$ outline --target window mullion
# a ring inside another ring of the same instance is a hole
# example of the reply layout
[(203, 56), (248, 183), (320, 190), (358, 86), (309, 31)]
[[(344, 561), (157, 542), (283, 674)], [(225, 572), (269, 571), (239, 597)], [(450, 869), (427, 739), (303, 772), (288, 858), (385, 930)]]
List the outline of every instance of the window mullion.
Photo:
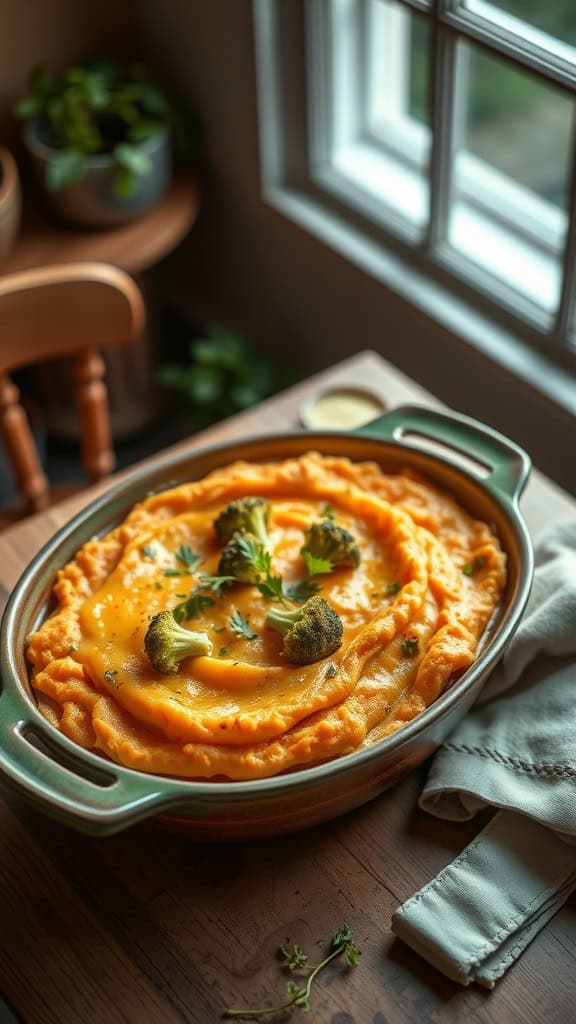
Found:
[(429, 15), (430, 13), (430, 5), (429, 0), (397, 0), (401, 5), (416, 11)]
[(569, 223), (564, 252), (562, 289), (553, 334), (557, 343), (565, 345), (569, 336), (573, 334), (576, 299), (575, 291), (576, 287), (576, 114), (573, 121), (572, 136), (572, 158), (568, 206), (569, 214)]
[(438, 16), (447, 30), (454, 32), (492, 53), (496, 53), (511, 61), (517, 66), (523, 66), (545, 81), (558, 84), (572, 93), (576, 92), (576, 74), (574, 66), (554, 54), (546, 51), (495, 23), (488, 22), (471, 11), (455, 9), (449, 0), (440, 0), (441, 8)]
[(430, 160), (430, 196), (429, 221), (425, 247), (432, 255), (446, 242), (453, 175), (453, 160), (456, 131), (456, 105), (455, 101), (457, 46), (455, 35), (444, 28), (440, 20), (441, 13), (448, 0), (435, 0), (432, 19), (430, 66), (431, 86), (431, 107), (432, 142)]

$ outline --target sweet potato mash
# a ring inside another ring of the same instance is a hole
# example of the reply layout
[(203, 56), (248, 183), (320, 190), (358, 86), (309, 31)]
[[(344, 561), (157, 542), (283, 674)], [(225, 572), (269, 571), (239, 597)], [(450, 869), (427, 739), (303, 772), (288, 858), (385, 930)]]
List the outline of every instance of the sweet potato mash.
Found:
[[(57, 609), (29, 639), (28, 654), (40, 708), (51, 723), (72, 740), (129, 767), (152, 773), (201, 778), (256, 779), (350, 753), (396, 731), (436, 700), (450, 681), (473, 662), (480, 638), (500, 598), (505, 581), (505, 557), (489, 525), (473, 519), (452, 497), (410, 472), (386, 476), (376, 464), (308, 453), (300, 458), (261, 464), (238, 462), (191, 483), (148, 497), (113, 532), (86, 544), (59, 574), (54, 589)], [(307, 576), (301, 552), (305, 528), (325, 514), (353, 534), (361, 553), (360, 565), (314, 576), (314, 581), (344, 624), (343, 644), (331, 657), (306, 666), (287, 663), (280, 635), (264, 625), (272, 601), (251, 584), (230, 585), (196, 607), (187, 628), (206, 631), (213, 643), (213, 655), (185, 659), (173, 674), (154, 671), (143, 644), (151, 616), (185, 602), (203, 575), (216, 575), (220, 552), (212, 523), (227, 502), (247, 495), (268, 497), (271, 510), (269, 528), (273, 568), (288, 585)], [(231, 627), (237, 612), (249, 626), (250, 638)]]

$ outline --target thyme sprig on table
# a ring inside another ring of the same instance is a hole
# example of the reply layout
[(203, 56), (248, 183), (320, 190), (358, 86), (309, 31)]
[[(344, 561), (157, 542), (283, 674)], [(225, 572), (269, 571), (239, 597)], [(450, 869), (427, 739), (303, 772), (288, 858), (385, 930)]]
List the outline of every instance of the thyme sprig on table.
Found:
[(353, 967), (357, 965), (361, 955), (361, 951), (355, 942), (348, 924), (344, 923), (332, 936), (331, 951), (320, 963), (313, 965), (308, 962), (308, 956), (298, 944), (280, 946), (279, 953), (284, 969), (303, 976), (301, 982), (289, 980), (286, 987), (288, 999), (277, 1006), (252, 1009), (246, 1008), (228, 1008), (223, 1015), (224, 1019), (255, 1019), (276, 1014), (282, 1011), (295, 1008), (307, 1013), (311, 1008), (310, 997), (313, 984), (319, 973), (338, 957), (343, 956), (348, 966)]

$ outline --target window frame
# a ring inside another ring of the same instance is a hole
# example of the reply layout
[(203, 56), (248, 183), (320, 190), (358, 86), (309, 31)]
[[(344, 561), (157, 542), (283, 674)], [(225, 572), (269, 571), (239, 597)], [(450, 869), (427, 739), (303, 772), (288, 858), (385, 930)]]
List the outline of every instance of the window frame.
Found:
[[(576, 281), (575, 175), (573, 170), (570, 183), (570, 217), (565, 246), (565, 260), (568, 270), (564, 276), (558, 313), (554, 319), (518, 295), (510, 302), (510, 290), (488, 271), (474, 266), (474, 286), (470, 286), (470, 268), (462, 275), (462, 257), (456, 260), (445, 244), (446, 200), (444, 170), (452, 152), (450, 134), (436, 116), (431, 165), (432, 215), (427, 230), (420, 234), (394, 215), (393, 206), (384, 214), (365, 192), (353, 197), (349, 182), (340, 179), (322, 158), (330, 144), (326, 125), (314, 125), (310, 119), (309, 90), (325, 92), (330, 49), (327, 44), (312, 67), (308, 66), (306, 49), (310, 31), (322, 31), (322, 17), (310, 28), (318, 13), (325, 15), (329, 0), (300, 1), (284, 6), (277, 0), (253, 0), (257, 68), (262, 182), (265, 199), (459, 334), (572, 412), (576, 412), (576, 398), (573, 387), (576, 364), (573, 333), (566, 344)], [(422, 0), (399, 0), (406, 9), (434, 15), (435, 101), (453, 103), (455, 42), (461, 36), (485, 46), (474, 12), (463, 11), (454, 0), (436, 0), (432, 8)], [(513, 62), (565, 86), (566, 68), (556, 55), (550, 58), (523, 52), (514, 55)], [(486, 47), (509, 58), (509, 29), (498, 29), (496, 44)], [(576, 93), (576, 68), (571, 69), (570, 93)], [(478, 207), (482, 207), (482, 195), (477, 192)], [(541, 245), (551, 244), (540, 236)]]

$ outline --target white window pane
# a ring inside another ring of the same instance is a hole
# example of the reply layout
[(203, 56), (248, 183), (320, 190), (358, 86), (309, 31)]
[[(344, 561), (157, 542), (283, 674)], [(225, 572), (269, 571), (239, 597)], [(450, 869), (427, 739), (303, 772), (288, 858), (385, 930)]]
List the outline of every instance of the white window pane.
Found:
[(566, 207), (566, 191), (573, 108), (573, 103), (563, 92), (544, 84), (537, 78), (473, 47), (463, 45), (469, 56), (469, 78), (467, 110), (464, 127), (464, 148), (480, 157), (541, 197), (562, 208)]
[(312, 171), (315, 179), (372, 219), (421, 235), (425, 231), (429, 207), (429, 187), (427, 171), (430, 148), (430, 131), (427, 123), (428, 97), (428, 46), (426, 18), (413, 13), (393, 0), (332, 0), (321, 9), (329, 15), (321, 20), (310, 19), (309, 44), (312, 66), (316, 68), (310, 87)]
[(553, 312), (558, 301), (560, 282), (560, 259), (565, 239), (567, 220), (567, 188), (574, 110), (574, 103), (562, 92), (502, 60), (462, 41), (459, 45), (458, 108), (456, 112), (453, 204), (448, 236), (452, 245), (545, 310)]
[(572, 0), (490, 0), (463, 0), (460, 9), (469, 11), (474, 14), (535, 46), (552, 53), (569, 63), (576, 64), (576, 3)]
[(573, 0), (518, 0), (496, 0), (497, 6), (510, 13), (532, 24), (536, 27), (563, 41), (576, 45), (576, 6)]

